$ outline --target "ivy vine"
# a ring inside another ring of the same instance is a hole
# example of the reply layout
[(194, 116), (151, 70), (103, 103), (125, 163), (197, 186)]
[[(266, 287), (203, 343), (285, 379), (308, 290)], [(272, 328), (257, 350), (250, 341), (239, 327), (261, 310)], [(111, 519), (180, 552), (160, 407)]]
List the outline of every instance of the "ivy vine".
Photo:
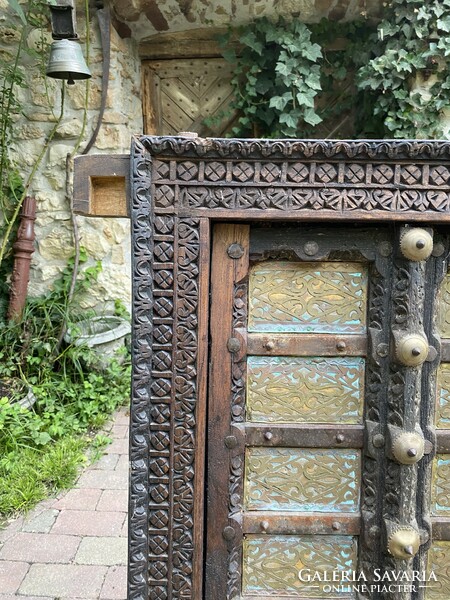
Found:
[[(319, 44), (311, 42), (311, 32), (305, 24), (298, 21), (288, 23), (282, 19), (275, 24), (265, 17), (237, 30), (238, 39), (243, 49), (238, 56), (234, 49), (225, 49), (224, 57), (236, 65), (235, 75), (232, 80), (236, 93), (236, 100), (234, 106), (241, 114), (233, 133), (237, 135), (252, 135), (256, 137), (264, 134), (268, 137), (293, 137), (297, 134), (299, 122), (315, 125), (322, 121), (315, 109), (315, 99), (321, 89), (319, 59), (323, 56)], [(232, 34), (231, 31), (220, 40), (224, 48), (228, 48)]]
[[(236, 66), (232, 82), (235, 92), (235, 100), (232, 107), (239, 114), (230, 135), (246, 137), (323, 137), (325, 129), (330, 137), (349, 136), (358, 138), (450, 138), (445, 126), (445, 109), (450, 109), (450, 0), (435, 0), (425, 3), (420, 0), (393, 0), (384, 10), (383, 20), (376, 26), (366, 19), (358, 22), (341, 23), (325, 20), (309, 26), (297, 20), (273, 22), (263, 18), (230, 31), (220, 39), (224, 57)], [(352, 128), (340, 127), (341, 119), (352, 120)], [(322, 123), (333, 123), (333, 118), (337, 125), (326, 128)], [(237, 41), (239, 50), (233, 49), (233, 41)]]
[(387, 134), (397, 138), (440, 138), (447, 137), (441, 112), (446, 108), (450, 108), (450, 0), (434, 0), (427, 2), (420, 0), (393, 0), (386, 9), (383, 21), (379, 24), (374, 50), (377, 55), (364, 67), (359, 70), (357, 77), (358, 87), (377, 97), (377, 101), (374, 105), (375, 114), (383, 116)]

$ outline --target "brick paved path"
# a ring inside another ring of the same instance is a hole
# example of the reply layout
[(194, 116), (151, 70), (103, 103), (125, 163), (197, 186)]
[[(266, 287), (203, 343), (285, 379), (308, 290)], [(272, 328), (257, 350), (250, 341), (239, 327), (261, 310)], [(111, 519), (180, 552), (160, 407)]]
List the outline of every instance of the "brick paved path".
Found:
[(27, 600), (85, 600), (89, 599), (126, 600), (128, 446), (128, 409), (123, 408), (116, 413), (108, 434), (114, 440), (106, 449), (107, 454), (83, 472), (74, 489), (59, 495), (56, 499), (46, 500), (25, 518), (16, 519), (0, 532), (0, 600), (22, 599)]

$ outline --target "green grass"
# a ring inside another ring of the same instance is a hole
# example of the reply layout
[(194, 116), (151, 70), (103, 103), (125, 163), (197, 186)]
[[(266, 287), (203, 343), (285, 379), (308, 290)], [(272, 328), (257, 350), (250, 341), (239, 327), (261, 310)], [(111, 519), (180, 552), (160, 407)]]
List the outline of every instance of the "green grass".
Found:
[(42, 449), (27, 447), (19, 447), (0, 458), (0, 513), (6, 516), (30, 510), (40, 501), (56, 493), (60, 490), (70, 488), (74, 484), (80, 469), (87, 462), (86, 453), (88, 446), (88, 441), (86, 437), (70, 436), (46, 445)]

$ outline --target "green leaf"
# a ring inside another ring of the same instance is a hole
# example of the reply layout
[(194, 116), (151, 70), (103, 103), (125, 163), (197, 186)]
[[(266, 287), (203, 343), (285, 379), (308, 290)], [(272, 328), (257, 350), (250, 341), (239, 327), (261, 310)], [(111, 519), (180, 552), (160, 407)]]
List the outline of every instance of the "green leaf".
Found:
[(305, 106), (310, 108), (314, 108), (314, 95), (308, 94), (301, 92), (296, 93), (296, 98), (300, 106)]
[(308, 123), (314, 126), (322, 122), (322, 119), (313, 109), (309, 108), (305, 111), (304, 116), (304, 120)]
[(302, 53), (304, 57), (313, 62), (316, 62), (318, 58), (322, 58), (322, 54), (320, 46), (317, 44), (312, 44), (308, 46), (303, 48)]
[(261, 55), (263, 51), (264, 47), (263, 43), (258, 39), (253, 31), (249, 30), (242, 34), (239, 39), (241, 43), (245, 44), (252, 49), (258, 54)]
[(285, 124), (289, 127), (295, 128), (297, 125), (298, 121), (298, 117), (296, 117), (295, 112), (293, 114), (289, 113), (282, 113), (279, 118), (279, 122)]
[(280, 111), (284, 110), (284, 109), (290, 100), (291, 101), (293, 97), (291, 92), (287, 92), (281, 96), (274, 96), (270, 99), (269, 106), (269, 107), (274, 108)]
[(19, 17), (22, 22), (26, 27), (27, 24), (27, 20), (24, 12), (22, 8), (18, 2), (18, 0), (8, 0), (9, 5), (10, 5), (13, 10)]

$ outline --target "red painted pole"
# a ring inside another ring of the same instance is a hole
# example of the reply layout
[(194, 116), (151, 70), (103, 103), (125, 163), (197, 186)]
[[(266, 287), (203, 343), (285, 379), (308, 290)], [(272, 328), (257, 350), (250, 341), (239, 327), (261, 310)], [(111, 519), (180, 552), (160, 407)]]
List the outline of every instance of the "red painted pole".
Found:
[(17, 239), (13, 246), (14, 256), (14, 261), (11, 282), (10, 298), (7, 317), (10, 319), (16, 319), (20, 318), (26, 301), (31, 259), (34, 249), (34, 241), (35, 237), (34, 228), (34, 222), (36, 218), (36, 199), (32, 197), (27, 196), (24, 201), (21, 212), (21, 219), (17, 234)]

